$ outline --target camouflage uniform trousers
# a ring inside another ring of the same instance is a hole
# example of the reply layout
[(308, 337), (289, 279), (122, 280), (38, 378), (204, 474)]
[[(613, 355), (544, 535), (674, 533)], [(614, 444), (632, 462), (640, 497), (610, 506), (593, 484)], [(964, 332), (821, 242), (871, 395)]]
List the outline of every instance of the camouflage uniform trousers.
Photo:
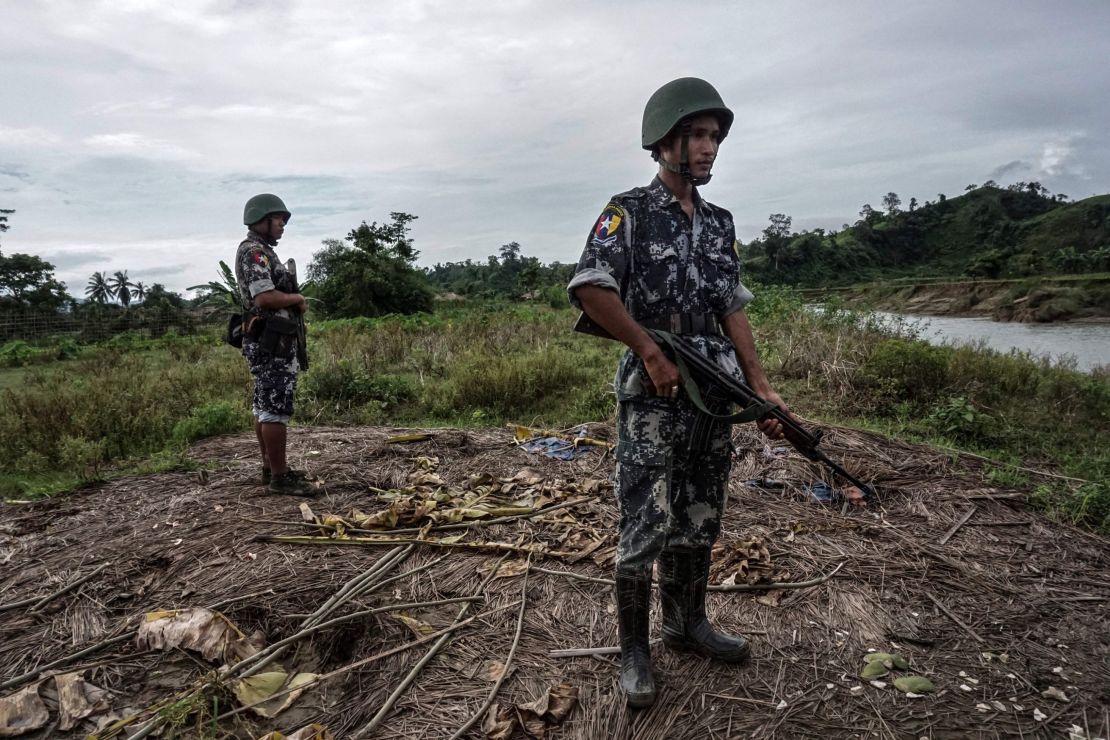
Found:
[[(619, 402), (616, 486), (620, 512), (617, 569), (628, 572), (650, 573), (651, 565), (662, 550), (673, 548), (711, 547), (718, 537), (731, 465), (731, 425), (707, 418), (686, 398), (672, 399), (643, 396)], [(716, 414), (726, 411), (707, 404)]]
[(295, 396), (297, 375), (299, 368), (295, 354), (290, 358), (263, 350), (257, 341), (243, 341), (243, 353), (247, 360), (252, 375), (255, 379), (253, 401), (253, 413), (262, 422), (286, 423), (292, 416)]

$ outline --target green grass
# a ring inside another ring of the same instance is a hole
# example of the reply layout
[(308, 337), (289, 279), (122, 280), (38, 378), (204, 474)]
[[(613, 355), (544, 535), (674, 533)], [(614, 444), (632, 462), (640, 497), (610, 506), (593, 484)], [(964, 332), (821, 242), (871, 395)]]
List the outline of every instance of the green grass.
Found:
[[(749, 308), (764, 364), (781, 394), (804, 415), (979, 454), (1000, 462), (989, 469), (988, 483), (1026, 486), (1040, 506), (1063, 518), (1110, 532), (1110, 466), (1110, 454), (1103, 438), (1110, 416), (1110, 379), (1105, 373), (1086, 374), (1025, 356), (964, 347), (931, 347), (915, 338), (913, 325), (880, 326), (858, 313), (838, 311), (817, 315), (802, 310), (801, 300), (793, 290), (762, 288)], [(615, 406), (610, 386), (621, 345), (571, 332), (575, 312), (542, 304), (482, 303), (448, 307), (436, 314), (310, 323), (311, 370), (299, 382), (295, 423), (487, 426), (515, 422), (554, 428), (610, 418)], [(9, 453), (0, 459), (0, 495), (22, 498), (51, 494), (119, 474), (186, 468), (183, 452), (187, 443), (210, 435), (249, 430), (250, 376), (240, 354), (211, 337), (126, 341), (84, 349), (77, 358), (0, 372), (0, 447)], [(1086, 486), (1023, 476), (1013, 465), (1045, 469), (1094, 482)]]

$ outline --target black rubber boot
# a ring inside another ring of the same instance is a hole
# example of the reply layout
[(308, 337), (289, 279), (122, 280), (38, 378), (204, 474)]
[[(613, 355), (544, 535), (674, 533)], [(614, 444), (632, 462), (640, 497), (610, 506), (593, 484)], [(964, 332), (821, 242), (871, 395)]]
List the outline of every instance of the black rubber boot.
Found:
[(654, 702), (656, 694), (651, 664), (649, 637), (649, 623), (651, 588), (650, 573), (616, 571), (615, 590), (621, 655), (620, 684), (630, 707), (639, 708), (650, 706)]
[(705, 610), (705, 600), (710, 561), (710, 548), (680, 549), (663, 550), (659, 557), (660, 589), (663, 617), (662, 635), (664, 644), (673, 650), (694, 652), (705, 657), (732, 663), (744, 662), (750, 656), (750, 647), (746, 639), (717, 631), (708, 622)]
[(267, 491), (272, 494), (312, 497), (322, 493), (319, 485), (304, 472), (290, 469), (281, 474), (273, 475), (267, 487)]

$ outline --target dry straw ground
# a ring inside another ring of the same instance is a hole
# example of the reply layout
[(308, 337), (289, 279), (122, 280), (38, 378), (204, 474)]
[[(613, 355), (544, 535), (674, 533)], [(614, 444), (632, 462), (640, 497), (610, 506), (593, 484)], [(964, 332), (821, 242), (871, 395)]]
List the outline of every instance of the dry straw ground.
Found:
[[(336, 737), (449, 738), (494, 698), (465, 736), (525, 736), (523, 727), (551, 738), (898, 737), (1110, 737), (1110, 552), (1106, 538), (1050, 521), (1023, 506), (1021, 493), (984, 486), (978, 462), (853, 431), (832, 430), (826, 446), (830, 454), (878, 486), (881, 496), (863, 511), (812, 503), (800, 487), (822, 473), (797, 455), (767, 447), (749, 426), (736, 429), (738, 449), (714, 579), (734, 583), (800, 582), (832, 577), (808, 588), (715, 592), (709, 599), (712, 620), (752, 637), (755, 655), (747, 667), (725, 666), (655, 648), (660, 700), (648, 711), (629, 713), (616, 689), (614, 655), (552, 657), (555, 650), (612, 646), (616, 641), (609, 586), (549, 571), (605, 579), (610, 573), (616, 508), (606, 481), (613, 459), (598, 449), (571, 463), (534, 456), (515, 448), (511, 431), (430, 430), (430, 440), (387, 445), (392, 428), (298, 428), (291, 437), (292, 458), (327, 480), (329, 493), (309, 503), (315, 515), (379, 512), (388, 504), (377, 491), (417, 486), (417, 500), (438, 489), (486, 496), (481, 506), (522, 496), (552, 509), (542, 516), (440, 531), (394, 533), (391, 538), (449, 539), (437, 546), (298, 544), (257, 540), (258, 535), (322, 536), (330, 530), (303, 525), (297, 499), (268, 496), (256, 482), (254, 439), (240, 435), (201, 442), (191, 454), (218, 467), (210, 472), (127, 478), (46, 501), (0, 508), (0, 698), (19, 690), (12, 678), (35, 676), (52, 720), (25, 738), (60, 734), (50, 686), (36, 671), (60, 658), (59, 674), (86, 667), (85, 680), (108, 691), (115, 716), (139, 715), (124, 735), (156, 718), (190, 736), (253, 737), (322, 722)], [(273, 721), (243, 712), (212, 722), (238, 705), (228, 691), (209, 686), (161, 716), (141, 712), (168, 697), (182, 697), (216, 666), (188, 650), (140, 651), (130, 637), (148, 610), (214, 606), (247, 634), (259, 629), (269, 644), (298, 632), (312, 613), (390, 552), (376, 584), (331, 613), (331, 617), (393, 604), (478, 596), (461, 618), (461, 603), (410, 608), (408, 625), (388, 611), (338, 623), (294, 642), (280, 658), (285, 667), (334, 676), (311, 687)], [(911, 665), (873, 684), (858, 677), (869, 649), (900, 653)], [(471, 617), (425, 662), (435, 638), (377, 660), (365, 660)], [(937, 692), (909, 699), (892, 681), (910, 672), (930, 678)], [(489, 479), (512, 478), (527, 467), (514, 490), (489, 495)], [(774, 491), (743, 484), (751, 478), (787, 481)], [(122, 639), (85, 655), (70, 657), (115, 636)], [(70, 734), (95, 730), (96, 712)], [(43, 605), (35, 602), (94, 574)], [(490, 570), (505, 554), (500, 576), (489, 581)], [(548, 707), (528, 704), (553, 692)]]

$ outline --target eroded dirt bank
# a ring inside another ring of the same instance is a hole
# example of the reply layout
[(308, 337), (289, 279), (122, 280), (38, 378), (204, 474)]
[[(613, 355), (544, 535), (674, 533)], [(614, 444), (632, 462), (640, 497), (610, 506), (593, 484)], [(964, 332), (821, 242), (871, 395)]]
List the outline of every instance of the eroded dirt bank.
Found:
[(953, 282), (930, 282), (908, 285), (901, 283), (876, 283), (835, 291), (837, 295), (852, 305), (914, 314), (986, 317), (1001, 321), (1038, 322), (1069, 321), (1110, 321), (1110, 278), (1091, 278), (1087, 279), (1060, 281), (1048, 279), (1041, 281), (988, 280)]

